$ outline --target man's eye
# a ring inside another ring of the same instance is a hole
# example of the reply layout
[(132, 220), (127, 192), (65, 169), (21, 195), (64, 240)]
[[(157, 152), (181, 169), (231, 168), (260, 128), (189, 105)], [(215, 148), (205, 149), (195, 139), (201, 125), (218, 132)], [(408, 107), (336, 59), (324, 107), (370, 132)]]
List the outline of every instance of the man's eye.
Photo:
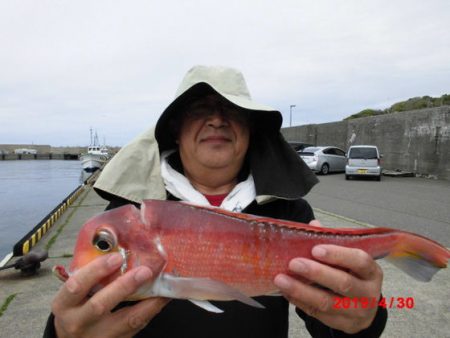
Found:
[(189, 115), (197, 117), (198, 116), (204, 116), (210, 114), (211, 110), (211, 108), (205, 107), (196, 107), (198, 108), (191, 109), (189, 113)]

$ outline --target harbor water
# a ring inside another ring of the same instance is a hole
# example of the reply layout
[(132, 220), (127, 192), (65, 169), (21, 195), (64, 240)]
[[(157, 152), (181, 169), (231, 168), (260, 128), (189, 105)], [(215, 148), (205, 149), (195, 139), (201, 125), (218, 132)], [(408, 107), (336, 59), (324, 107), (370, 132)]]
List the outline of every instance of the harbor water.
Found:
[(30, 231), (43, 218), (70, 193), (86, 179), (86, 175), (83, 171), (79, 161), (49, 160), (18, 160), (16, 161), (0, 161), (0, 260), (12, 251), (14, 244)]

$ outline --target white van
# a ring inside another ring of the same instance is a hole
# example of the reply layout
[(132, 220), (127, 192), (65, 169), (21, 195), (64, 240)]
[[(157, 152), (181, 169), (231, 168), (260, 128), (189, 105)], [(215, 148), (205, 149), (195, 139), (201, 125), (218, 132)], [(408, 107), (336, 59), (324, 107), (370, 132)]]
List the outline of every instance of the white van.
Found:
[(359, 176), (364, 176), (375, 177), (377, 181), (381, 180), (382, 167), (381, 166), (381, 156), (378, 150), (377, 146), (371, 145), (357, 145), (349, 147), (347, 154), (347, 164), (345, 168), (345, 177), (347, 181), (350, 177)]

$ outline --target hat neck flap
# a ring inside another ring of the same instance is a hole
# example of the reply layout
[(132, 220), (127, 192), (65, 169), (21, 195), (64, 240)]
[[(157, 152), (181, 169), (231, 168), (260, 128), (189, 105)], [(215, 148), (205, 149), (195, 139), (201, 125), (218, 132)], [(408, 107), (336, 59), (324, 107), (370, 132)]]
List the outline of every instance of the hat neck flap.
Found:
[[(255, 182), (257, 196), (262, 196), (279, 198), (291, 200), (299, 199), (304, 196), (311, 190), (313, 186), (319, 182), (316, 176), (299, 157), (291, 147), (284, 139), (281, 133), (263, 135), (259, 134), (254, 134), (251, 142), (249, 154), (250, 166)], [(257, 198), (259, 203), (265, 198)]]
[(160, 161), (158, 145), (154, 136), (154, 129), (152, 128), (137, 137), (127, 145), (122, 148), (109, 162), (105, 167), (96, 182), (94, 188), (100, 196), (106, 199), (111, 199), (112, 195), (118, 196), (125, 199), (133, 202), (140, 203), (145, 199), (166, 199), (166, 193), (163, 181), (161, 177)]

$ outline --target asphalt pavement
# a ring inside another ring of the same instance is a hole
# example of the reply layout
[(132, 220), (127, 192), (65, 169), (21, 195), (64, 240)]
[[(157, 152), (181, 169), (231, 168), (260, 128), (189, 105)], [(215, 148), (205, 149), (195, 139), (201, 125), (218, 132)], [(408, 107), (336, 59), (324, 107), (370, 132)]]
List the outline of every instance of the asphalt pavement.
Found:
[(381, 182), (365, 179), (354, 179), (346, 181), (343, 173), (317, 176), (320, 181), (306, 197), (313, 207), (373, 225), (400, 229), (417, 233), (437, 241), (450, 248), (450, 181), (410, 177), (382, 177)]

